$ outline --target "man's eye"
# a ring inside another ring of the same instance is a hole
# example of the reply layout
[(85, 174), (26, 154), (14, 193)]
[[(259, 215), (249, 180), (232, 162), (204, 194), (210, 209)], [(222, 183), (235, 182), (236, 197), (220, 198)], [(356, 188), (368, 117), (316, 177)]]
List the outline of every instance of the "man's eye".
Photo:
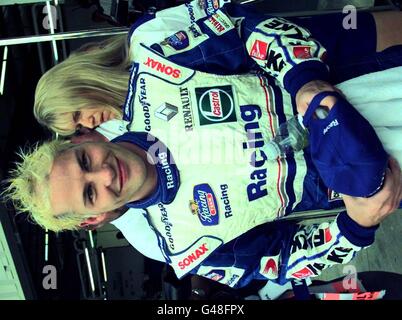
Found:
[(89, 171), (90, 168), (89, 161), (85, 153), (83, 153), (82, 158), (82, 167), (83, 167), (85, 171)]

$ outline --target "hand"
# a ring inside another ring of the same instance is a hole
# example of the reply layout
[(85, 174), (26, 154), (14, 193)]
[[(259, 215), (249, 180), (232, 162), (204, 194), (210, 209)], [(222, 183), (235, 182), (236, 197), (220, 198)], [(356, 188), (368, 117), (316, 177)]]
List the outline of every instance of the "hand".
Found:
[(349, 216), (351, 218), (360, 225), (364, 227), (370, 227), (378, 224), (397, 209), (400, 203), (402, 195), (401, 170), (396, 160), (390, 157), (389, 166), (386, 171), (385, 181), (381, 190), (373, 196), (369, 198), (351, 197), (352, 196), (343, 195), (343, 199)]
[[(318, 80), (309, 82), (299, 89), (296, 95), (296, 102), (298, 113), (303, 116), (307, 110), (309, 105), (314, 97), (320, 92), (329, 91), (336, 91), (342, 94), (339, 89), (336, 88), (330, 84), (324, 81)], [(322, 100), (320, 104), (327, 107), (330, 109), (333, 107), (337, 100), (334, 96), (329, 96)]]

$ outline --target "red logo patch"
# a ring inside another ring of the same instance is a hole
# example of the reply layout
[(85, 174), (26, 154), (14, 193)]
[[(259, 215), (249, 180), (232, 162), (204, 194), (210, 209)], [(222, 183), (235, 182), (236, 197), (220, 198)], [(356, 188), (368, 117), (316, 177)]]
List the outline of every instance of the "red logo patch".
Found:
[(258, 40), (256, 40), (253, 45), (251, 49), (250, 56), (255, 58), (256, 59), (261, 60), (265, 60), (267, 56), (268, 48), (268, 44), (265, 42)]
[(312, 57), (311, 52), (311, 47), (309, 46), (296, 46), (294, 47), (293, 48), (293, 53), (295, 57), (295, 58), (300, 59), (308, 59)]
[(271, 269), (273, 273), (276, 274), (278, 273), (276, 262), (275, 260), (271, 258), (271, 259), (268, 260), (264, 268), (262, 273), (265, 274), (267, 274)]
[(306, 267), (301, 270), (292, 274), (292, 276), (299, 279), (303, 279), (311, 276), (315, 274), (308, 268)]
[(178, 69), (176, 69), (168, 65), (166, 65), (160, 62), (148, 57), (146, 62), (144, 62), (145, 65), (161, 73), (163, 73), (174, 78), (179, 78), (181, 74), (181, 71)]
[(191, 254), (178, 263), (178, 265), (180, 268), (182, 270), (189, 266), (194, 262), (197, 260), (208, 251), (208, 248), (206, 246), (207, 244), (205, 243), (202, 245)]
[(214, 199), (213, 195), (210, 193), (207, 194), (207, 199), (208, 207), (212, 216), (215, 216), (217, 212), (214, 201)]
[(332, 240), (332, 236), (330, 232), (330, 229), (328, 228), (326, 229), (325, 230), (325, 242), (327, 243), (331, 241)]
[(218, 33), (223, 33), (226, 29), (226, 28), (221, 22), (216, 19), (219, 18), (219, 15), (215, 14), (215, 16), (212, 16), (207, 20), (210, 21), (212, 25)]
[(209, 95), (210, 103), (213, 109), (213, 112), (214, 116), (222, 118), (223, 116), (222, 109), (222, 105), (219, 93), (219, 91), (212, 91), (212, 89), (209, 93)]

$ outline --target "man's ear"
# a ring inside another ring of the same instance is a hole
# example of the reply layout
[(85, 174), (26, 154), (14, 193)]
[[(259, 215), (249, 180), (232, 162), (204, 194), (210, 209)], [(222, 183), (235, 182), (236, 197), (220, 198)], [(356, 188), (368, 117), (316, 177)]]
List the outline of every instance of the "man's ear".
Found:
[(123, 207), (115, 210), (103, 213), (86, 219), (82, 222), (80, 224), (80, 228), (82, 228), (88, 230), (94, 230), (101, 227), (107, 223), (108, 223), (116, 219), (122, 215), (127, 209), (128, 208)]
[(101, 227), (108, 222), (112, 220), (108, 217), (108, 212), (107, 212), (88, 218), (87, 217), (84, 221), (80, 223), (80, 227), (87, 230), (94, 230)]
[(95, 130), (86, 129), (84, 132), (78, 135), (73, 135), (75, 136), (71, 137), (71, 142), (75, 144), (78, 144), (86, 142), (106, 142), (109, 140), (108, 139), (97, 131)]

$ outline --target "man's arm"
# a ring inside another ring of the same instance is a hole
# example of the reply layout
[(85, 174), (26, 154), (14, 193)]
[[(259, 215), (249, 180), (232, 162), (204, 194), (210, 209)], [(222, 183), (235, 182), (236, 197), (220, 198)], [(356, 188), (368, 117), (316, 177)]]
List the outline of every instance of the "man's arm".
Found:
[(252, 280), (270, 280), (280, 284), (283, 284), (291, 280), (317, 276), (325, 269), (336, 264), (345, 264), (352, 260), (358, 251), (371, 245), (374, 241), (375, 232), (380, 222), (398, 207), (401, 197), (401, 174), (398, 164), (392, 160), (386, 174), (385, 183), (381, 191), (371, 198), (364, 198), (346, 197), (345, 201), (347, 212), (340, 213), (334, 221), (308, 226), (300, 226), (290, 223), (280, 221), (257, 227), (245, 234), (219, 248), (198, 268), (192, 272), (233, 287), (241, 287), (246, 285)]
[[(322, 61), (326, 51), (319, 42), (312, 38), (309, 31), (285, 19), (268, 16), (251, 11), (249, 7), (218, 1), (197, 1), (158, 12), (154, 15), (145, 17), (131, 28), (131, 44), (142, 42), (177, 63), (201, 71), (217, 74), (237, 74), (260, 68), (270, 75), (278, 80), (280, 84), (294, 96), (302, 86), (311, 81), (328, 81), (328, 68)], [(220, 8), (215, 7), (219, 2)], [(164, 30), (169, 30), (169, 35)]]
[(326, 55), (326, 50), (320, 43), (313, 38), (308, 30), (292, 22), (280, 17), (272, 17), (255, 12), (246, 7), (233, 4), (228, 4), (225, 8), (227, 13), (234, 22), (241, 21), (236, 26), (241, 39), (244, 43), (248, 54), (255, 64), (275, 79), (294, 97), (300, 89), (306, 84), (312, 81), (328, 81), (329, 75), (327, 66), (323, 61)]
[(234, 288), (246, 286), (251, 280), (268, 280), (283, 284), (293, 279), (302, 279), (317, 276), (325, 269), (333, 265), (341, 263), (347, 263), (363, 248), (371, 245), (374, 240), (375, 228), (366, 228), (360, 227), (352, 221), (344, 211), (331, 223), (327, 222), (309, 226), (297, 225), (293, 223), (279, 222), (271, 223), (254, 229), (219, 248), (208, 258), (204, 261), (200, 267), (192, 273), (212, 279)]

